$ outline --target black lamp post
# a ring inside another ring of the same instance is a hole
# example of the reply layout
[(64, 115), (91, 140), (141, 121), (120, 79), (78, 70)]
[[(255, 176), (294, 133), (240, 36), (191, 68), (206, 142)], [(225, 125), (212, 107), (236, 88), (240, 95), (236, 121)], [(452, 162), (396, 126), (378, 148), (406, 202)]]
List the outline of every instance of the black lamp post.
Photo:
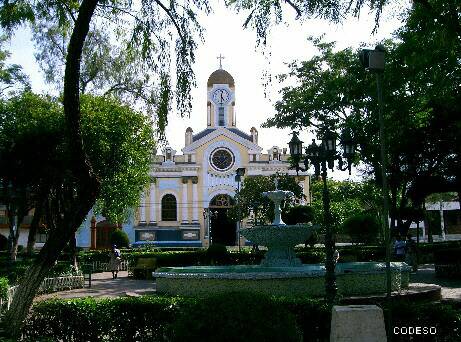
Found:
[[(296, 171), (307, 171), (311, 163), (314, 167), (316, 177), (322, 175), (323, 185), (323, 200), (324, 218), (325, 238), (326, 260), (325, 266), (326, 270), (325, 281), (326, 298), (329, 303), (333, 303), (335, 301), (337, 290), (335, 272), (335, 262), (333, 257), (335, 249), (335, 235), (332, 228), (332, 220), (330, 208), (330, 196), (327, 184), (327, 168), (333, 170), (335, 160), (338, 160), (338, 169), (343, 171), (348, 170), (351, 174), (351, 166), (355, 151), (355, 146), (350, 131), (344, 130), (341, 136), (341, 144), (343, 148), (343, 156), (338, 154), (336, 148), (337, 134), (329, 129), (324, 127), (318, 136), (322, 141), (320, 145), (316, 144), (315, 139), (313, 139), (311, 144), (305, 149), (305, 155), (302, 154), (302, 141), (300, 141), (296, 132), (293, 133), (293, 137), (289, 143), (292, 164)], [(304, 167), (298, 166), (302, 160)]]
[[(235, 181), (237, 182), (237, 193), (241, 192), (240, 191), (240, 183), (241, 185), (242, 178), (245, 174), (245, 168), (237, 168), (236, 171)], [(239, 209), (238, 216), (239, 214), (239, 219), (237, 223), (237, 231), (238, 247), (239, 253), (241, 248), (240, 237), (241, 222), (240, 215), (240, 211)]]
[(391, 250), (389, 226), (388, 215), (389, 202), (388, 195), (389, 197), (387, 178), (387, 146), (385, 142), (384, 131), (383, 105), (382, 86), (382, 79), (385, 67), (385, 50), (383, 46), (377, 45), (374, 50), (364, 49), (359, 53), (359, 58), (364, 68), (376, 75), (377, 93), (379, 121), (379, 135), (380, 143), (381, 165), (382, 180), (383, 202), (383, 207), (382, 222), (385, 234), (386, 256), (386, 275), (387, 299), (390, 300), (391, 296), (391, 281), (390, 262)]

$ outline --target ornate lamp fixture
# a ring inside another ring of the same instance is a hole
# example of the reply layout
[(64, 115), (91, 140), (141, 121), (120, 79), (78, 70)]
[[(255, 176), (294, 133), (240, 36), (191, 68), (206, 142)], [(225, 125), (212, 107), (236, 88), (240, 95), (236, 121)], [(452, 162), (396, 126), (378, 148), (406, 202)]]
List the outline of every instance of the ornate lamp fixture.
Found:
[[(326, 270), (325, 279), (326, 299), (331, 303), (335, 302), (337, 290), (335, 272), (335, 263), (334, 259), (335, 245), (334, 233), (332, 227), (332, 219), (330, 209), (330, 199), (329, 190), (327, 184), (327, 167), (333, 171), (335, 159), (338, 161), (338, 169), (343, 171), (348, 170), (351, 175), (351, 167), (355, 154), (355, 145), (350, 130), (346, 129), (342, 131), (340, 141), (343, 151), (342, 155), (337, 153), (336, 145), (337, 139), (337, 134), (328, 128), (325, 127), (318, 133), (322, 143), (318, 146), (314, 138), (311, 144), (305, 150), (305, 155), (302, 154), (302, 142), (298, 137), (298, 133), (293, 131), (293, 137), (289, 143), (292, 167), (296, 169), (296, 172), (308, 170), (311, 164), (314, 168), (316, 177), (322, 175), (323, 185), (323, 199), (324, 217), (325, 239), (326, 259), (325, 266)], [(302, 160), (304, 167), (299, 165)]]
[[(293, 137), (289, 143), (290, 153), (292, 163), (292, 167), (296, 169), (297, 173), (300, 171), (304, 172), (308, 170), (310, 165), (314, 167), (316, 177), (320, 176), (322, 163), (325, 163), (332, 172), (334, 169), (334, 163), (336, 159), (339, 162), (337, 168), (342, 171), (348, 170), (350, 175), (353, 160), (355, 156), (356, 146), (349, 129), (343, 129), (343, 130), (340, 136), (340, 144), (343, 151), (342, 155), (337, 153), (337, 134), (329, 129), (325, 127), (319, 135), (321, 142), (318, 146), (314, 138), (311, 144), (305, 148), (305, 154), (302, 155), (303, 143), (299, 138), (297, 132), (293, 132)], [(304, 167), (299, 166), (299, 164), (302, 160)]]

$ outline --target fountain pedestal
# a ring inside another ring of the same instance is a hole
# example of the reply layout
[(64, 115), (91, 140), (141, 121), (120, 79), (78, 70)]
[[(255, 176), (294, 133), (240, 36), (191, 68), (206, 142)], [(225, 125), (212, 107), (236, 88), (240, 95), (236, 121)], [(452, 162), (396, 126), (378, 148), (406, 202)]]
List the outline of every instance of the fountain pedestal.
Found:
[(280, 206), (282, 201), (287, 198), (294, 195), (290, 191), (277, 190), (266, 192), (262, 194), (273, 201), (275, 206), (274, 211), (275, 216), (272, 225), (260, 226), (240, 230), (240, 233), (246, 238), (252, 242), (259, 245), (266, 246), (268, 250), (260, 266), (277, 267), (296, 267), (302, 265), (300, 259), (296, 257), (294, 250), (295, 246), (303, 243), (310, 237), (312, 233), (317, 227), (305, 224), (293, 225), (286, 225), (281, 219), (281, 211)]
[(256, 244), (268, 247), (265, 257), (261, 262), (261, 266), (277, 267), (284, 266), (302, 266), (300, 259), (296, 257), (294, 250), (295, 246), (303, 243), (310, 237), (312, 233), (318, 227), (304, 224), (302, 225), (277, 225), (257, 226), (252, 228), (242, 229), (240, 232), (245, 238)]

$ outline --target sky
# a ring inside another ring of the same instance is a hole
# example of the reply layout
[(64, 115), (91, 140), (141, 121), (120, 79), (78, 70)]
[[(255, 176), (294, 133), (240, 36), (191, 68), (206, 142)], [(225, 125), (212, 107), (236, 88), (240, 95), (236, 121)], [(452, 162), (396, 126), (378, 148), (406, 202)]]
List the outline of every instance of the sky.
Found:
[[(372, 48), (381, 40), (392, 37), (392, 33), (402, 24), (393, 13), (401, 13), (401, 7), (387, 8), (376, 34), (372, 34), (374, 26), (374, 14), (369, 15), (365, 10), (359, 18), (349, 18), (341, 25), (317, 19), (296, 21), (293, 12), (287, 11), (286, 22), (274, 27), (269, 35), (268, 46), (269, 58), (264, 57), (260, 51), (256, 49), (256, 33), (250, 29), (241, 28), (246, 18), (246, 13), (237, 14), (230, 9), (226, 9), (222, 1), (217, 1), (218, 5), (214, 7), (214, 12), (208, 16), (202, 15), (200, 19), (205, 29), (205, 42), (197, 48), (194, 70), (198, 86), (192, 90), (193, 106), (190, 118), (182, 118), (173, 110), (169, 115), (169, 124), (166, 130), (166, 137), (170, 146), (179, 152), (184, 145), (184, 133), (186, 128), (191, 126), (195, 134), (206, 128), (206, 83), (209, 75), (219, 67), (218, 55), (223, 55), (222, 67), (232, 75), (235, 81), (235, 94), (237, 127), (248, 134), (252, 126), (259, 130), (259, 144), (265, 152), (274, 145), (285, 149), (290, 138), (290, 131), (272, 128), (261, 128), (261, 124), (268, 118), (275, 115), (274, 104), (280, 98), (279, 91), (281, 87), (273, 76), (288, 72), (287, 64), (295, 60), (306, 60), (314, 56), (316, 51), (307, 40), (308, 35), (317, 37), (323, 34), (326, 41), (337, 41), (337, 50), (349, 47), (357, 48), (362, 44)], [(43, 82), (43, 75), (33, 56), (34, 47), (29, 32), (25, 29), (20, 29), (7, 47), (12, 54), (9, 61), (21, 65), (30, 77), (34, 92), (46, 92), (51, 87)], [(272, 83), (264, 87), (263, 74), (267, 70), (272, 76)], [(337, 179), (347, 178), (347, 172), (335, 172), (333, 177)], [(305, 129), (300, 138), (306, 142), (312, 139)]]

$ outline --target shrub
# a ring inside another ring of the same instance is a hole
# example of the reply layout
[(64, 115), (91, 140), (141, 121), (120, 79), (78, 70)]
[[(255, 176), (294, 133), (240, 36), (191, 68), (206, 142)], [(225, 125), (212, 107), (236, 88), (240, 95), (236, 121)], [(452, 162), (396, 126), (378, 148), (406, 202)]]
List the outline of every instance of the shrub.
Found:
[(124, 248), (129, 247), (129, 240), (128, 235), (124, 231), (120, 229), (115, 229), (117, 230), (113, 231), (110, 237), (110, 241), (112, 245), (117, 245), (118, 248)]
[[(246, 293), (229, 293), (212, 296), (206, 299), (154, 296), (148, 296), (135, 298), (54, 300), (35, 303), (26, 323), (23, 336), (25, 341), (41, 341), (45, 339), (56, 341), (168, 341), (175, 339), (182, 341), (250, 340), (257, 341), (297, 340), (299, 336), (298, 327), (301, 331), (305, 341), (327, 341), (330, 333), (331, 309), (323, 300), (303, 298), (278, 298)], [(384, 311), (392, 310), (392, 326), (420, 326), (437, 327), (437, 341), (461, 341), (461, 311), (449, 305), (440, 303), (430, 303), (424, 304), (401, 300), (382, 307)], [(418, 341), (433, 341), (434, 335), (418, 335)], [(408, 341), (408, 335), (394, 335), (394, 341)]]
[(437, 277), (450, 278), (457, 279), (461, 279), (461, 262), (460, 258), (461, 252), (461, 248), (453, 248), (449, 249), (443, 249), (435, 250), (433, 255), (434, 255), (435, 270)]
[(367, 213), (363, 213), (349, 217), (345, 220), (342, 225), (342, 231), (350, 235), (352, 242), (358, 243), (363, 242), (368, 243), (376, 241), (379, 235), (380, 229), (380, 225), (378, 220), (375, 215)]
[(7, 250), (8, 246), (8, 240), (4, 235), (0, 234), (0, 251), (4, 251)]
[(319, 243), (319, 237), (317, 232), (315, 231), (313, 231), (309, 238), (305, 241), (305, 244), (310, 246), (312, 249), (315, 245), (315, 244)]
[(53, 300), (41, 302), (34, 305), (32, 314), (26, 323), (23, 333), (24, 341), (38, 341), (45, 338), (55, 341), (112, 341), (116, 342), (135, 341), (164, 341), (168, 326), (173, 322), (178, 313), (178, 304), (187, 305), (187, 300), (177, 298), (157, 297), (142, 297), (140, 298), (122, 298), (97, 300), (92, 298), (68, 300)]
[(225, 293), (208, 297), (183, 311), (180, 317), (174, 324), (172, 328), (173, 334), (173, 341), (225, 341), (238, 341), (243, 339), (249, 341), (301, 341), (300, 331), (296, 324), (295, 316), (288, 311), (284, 306), (273, 302), (269, 297), (253, 293), (238, 292), (236, 293)]
[(294, 206), (288, 209), (286, 212), (282, 212), (282, 219), (286, 224), (290, 224), (307, 223), (312, 221), (314, 217), (314, 215), (313, 208), (310, 206), (301, 205), (297, 206)]
[(221, 244), (213, 244), (208, 247), (208, 248), (206, 252), (206, 255), (208, 263), (212, 265), (224, 265), (229, 263), (229, 254), (227, 250), (226, 246), (225, 246)]
[[(432, 335), (418, 335), (416, 340), (421, 342), (430, 341), (444, 341), (448, 342), (455, 341), (461, 341), (461, 312), (450, 305), (438, 303), (428, 303), (420, 304), (404, 300), (383, 307), (385, 312), (390, 309), (392, 312), (392, 327), (434, 327), (438, 330), (436, 336)], [(394, 334), (392, 341), (408, 341), (408, 335), (398, 335)], [(386, 312), (384, 317), (387, 317)]]
[(9, 284), (8, 279), (5, 277), (0, 277), (0, 299), (6, 300), (7, 299), (7, 295)]

